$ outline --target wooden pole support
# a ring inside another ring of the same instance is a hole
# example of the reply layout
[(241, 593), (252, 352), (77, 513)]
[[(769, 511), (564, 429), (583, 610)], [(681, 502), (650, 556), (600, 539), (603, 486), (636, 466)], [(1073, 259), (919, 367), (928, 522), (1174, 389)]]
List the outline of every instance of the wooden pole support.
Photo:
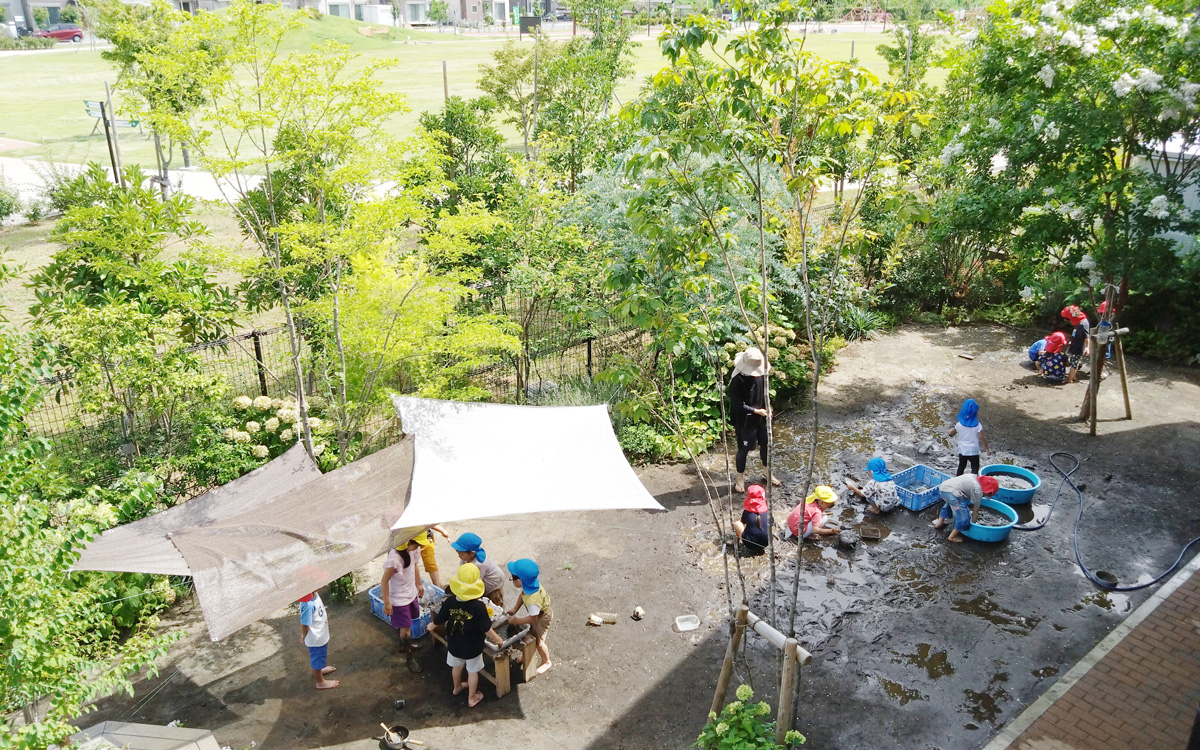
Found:
[(1101, 380), (1101, 371), (1100, 346), (1094, 337), (1090, 349), (1090, 370), (1089, 377), (1090, 411), (1089, 417), (1090, 425), (1090, 434), (1094, 437), (1097, 433), (1098, 403), (1098, 392)]
[(736, 612), (733, 628), (718, 681), (716, 690), (710, 711), (714, 713), (719, 713), (723, 707), (732, 675), (736, 653), (747, 626), (749, 610), (745, 604), (739, 606)]
[(799, 646), (798, 641), (793, 638), (788, 638), (784, 647), (784, 657), (778, 701), (775, 741), (777, 745), (783, 745), (786, 734), (791, 729), (793, 718), (793, 698), (800, 669)]
[(1115, 337), (1114, 346), (1120, 374), (1126, 415), (1126, 419), (1132, 420), (1131, 405), (1127, 381), (1127, 374), (1125, 360), (1123, 353), (1123, 347), (1120, 334)]

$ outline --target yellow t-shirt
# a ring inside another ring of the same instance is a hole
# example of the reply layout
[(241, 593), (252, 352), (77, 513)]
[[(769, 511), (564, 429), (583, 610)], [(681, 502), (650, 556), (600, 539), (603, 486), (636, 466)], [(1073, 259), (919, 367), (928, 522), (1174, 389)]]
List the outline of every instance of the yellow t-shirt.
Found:
[(537, 592), (530, 594), (522, 593), (522, 597), (527, 613), (531, 616), (537, 616), (544, 612), (549, 612), (551, 605), (551, 601), (549, 596), (544, 588), (540, 588)]

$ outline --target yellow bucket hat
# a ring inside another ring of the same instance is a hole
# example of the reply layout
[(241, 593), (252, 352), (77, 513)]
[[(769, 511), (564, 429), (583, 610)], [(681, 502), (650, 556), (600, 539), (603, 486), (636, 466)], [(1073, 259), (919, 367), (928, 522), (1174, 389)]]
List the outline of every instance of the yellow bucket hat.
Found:
[(481, 579), (479, 569), (474, 563), (463, 563), (449, 583), (450, 591), (461, 601), (471, 601), (484, 595), (485, 587)]
[(822, 485), (816, 487), (812, 493), (806, 499), (806, 503), (812, 503), (818, 500), (830, 504), (835, 503), (838, 498), (837, 494), (831, 487)]
[(423, 547), (429, 547), (433, 545), (432, 535), (428, 530), (426, 530), (421, 532), (411, 540)]

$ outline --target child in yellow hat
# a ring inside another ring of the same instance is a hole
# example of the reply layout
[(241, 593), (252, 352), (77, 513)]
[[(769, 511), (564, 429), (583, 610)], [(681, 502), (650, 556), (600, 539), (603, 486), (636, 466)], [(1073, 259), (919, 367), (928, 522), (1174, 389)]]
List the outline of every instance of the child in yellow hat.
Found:
[[(462, 564), (449, 584), (450, 594), (433, 620), (433, 627), (443, 631), (447, 644), (447, 664), (452, 667), (453, 695), (459, 695), (465, 688), (468, 692), (468, 707), (475, 707), (483, 698), (483, 694), (478, 691), (479, 673), (483, 668), (483, 653), (485, 638), (499, 646), (504, 642), (494, 630), (486, 606), (481, 599), (485, 588), (478, 567), (471, 563)], [(462, 682), (462, 673), (465, 666), (467, 673), (467, 682)]]
[(420, 548), (422, 566), (429, 575), (431, 581), (437, 588), (442, 588), (441, 578), (436, 558), (433, 532), (436, 531), (446, 539), (450, 539), (449, 535), (439, 523), (427, 527), (425, 531), (417, 535), (414, 539)]
[[(831, 487), (822, 485), (815, 488), (813, 492), (788, 515), (787, 526), (793, 537), (800, 538), (808, 538), (812, 536), (822, 536), (838, 534), (839, 530), (835, 525), (825, 525), (825, 513), (836, 503), (838, 496)], [(803, 529), (801, 529), (801, 521), (803, 521)]]

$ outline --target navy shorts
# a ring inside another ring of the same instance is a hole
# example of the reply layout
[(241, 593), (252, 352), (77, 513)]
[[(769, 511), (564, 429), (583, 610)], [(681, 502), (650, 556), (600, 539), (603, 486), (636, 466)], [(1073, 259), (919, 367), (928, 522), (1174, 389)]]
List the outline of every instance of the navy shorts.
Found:
[(315, 670), (323, 670), (327, 663), (327, 652), (328, 644), (314, 647), (308, 647), (311, 668)]

